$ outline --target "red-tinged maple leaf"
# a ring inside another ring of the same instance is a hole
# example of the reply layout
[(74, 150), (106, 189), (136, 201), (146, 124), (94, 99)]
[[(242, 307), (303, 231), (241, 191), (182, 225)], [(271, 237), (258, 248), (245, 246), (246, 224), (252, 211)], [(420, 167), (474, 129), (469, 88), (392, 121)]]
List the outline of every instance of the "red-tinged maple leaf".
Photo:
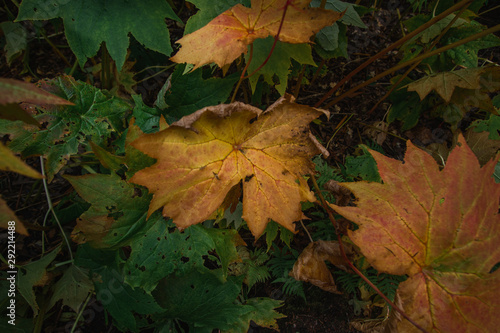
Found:
[(214, 19), (202, 28), (177, 40), (183, 46), (171, 60), (180, 63), (189, 63), (195, 65), (194, 69), (209, 63), (215, 63), (220, 67), (231, 63), (243, 53), (247, 53), (247, 45), (251, 44), (255, 39), (276, 36), (286, 7), (286, 14), (279, 35), (279, 41), (293, 43), (309, 43), (311, 36), (323, 28), (332, 24), (344, 14), (324, 9), (308, 7), (311, 0), (251, 0), (251, 9), (239, 4), (226, 11)]
[[(429, 332), (496, 332), (500, 326), (500, 296), (500, 270), (491, 272), (494, 266), (500, 262), (500, 220), (498, 212), (500, 193), (500, 184), (496, 184), (492, 177), (498, 158), (487, 163), (481, 168), (474, 154), (460, 135), (459, 143), (450, 154), (442, 171), (430, 155), (408, 143), (404, 164), (371, 150), (384, 184), (363, 182), (342, 184), (357, 196), (356, 207), (331, 206), (339, 213), (359, 225), (359, 229), (348, 234), (375, 268), (381, 272), (399, 275), (407, 274), (409, 278), (399, 286), (397, 293), (401, 299), (405, 313)], [(407, 320), (397, 322), (397, 332), (418, 332)]]
[(140, 137), (132, 143), (134, 147), (157, 159), (157, 163), (136, 173), (129, 181), (147, 187), (154, 195), (150, 205), (148, 215), (162, 207), (164, 216), (172, 218), (175, 224), (182, 229), (206, 220), (216, 211), (232, 188), (243, 181), (243, 217), (256, 238), (262, 234), (270, 218), (293, 231), (293, 222), (303, 218), (300, 201), (316, 201), (303, 176), (315, 170), (310, 158), (320, 152), (317, 142), (310, 137), (309, 123), (324, 111), (293, 103), (288, 96), (280, 99), (264, 112), (254, 107), (239, 102), (204, 108), (180, 120), (161, 132)]

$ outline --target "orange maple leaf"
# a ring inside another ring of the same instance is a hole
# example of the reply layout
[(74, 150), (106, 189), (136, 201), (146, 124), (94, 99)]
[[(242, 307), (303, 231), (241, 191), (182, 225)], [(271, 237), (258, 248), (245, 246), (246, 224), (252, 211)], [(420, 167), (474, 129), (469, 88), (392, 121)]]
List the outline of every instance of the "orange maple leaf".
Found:
[(270, 219), (293, 231), (293, 222), (303, 218), (300, 201), (316, 201), (303, 176), (314, 171), (314, 166), (310, 159), (320, 152), (319, 144), (310, 137), (309, 123), (325, 111), (293, 103), (288, 95), (280, 99), (264, 112), (257, 108), (239, 102), (204, 108), (180, 120), (161, 132), (142, 136), (132, 143), (134, 147), (157, 159), (157, 163), (136, 173), (129, 181), (147, 187), (154, 194), (147, 216), (163, 206), (163, 215), (172, 218), (175, 224), (182, 229), (208, 219), (222, 204), (228, 192), (243, 180), (243, 216), (256, 239), (261, 235)]
[(308, 8), (310, 0), (251, 0), (251, 9), (239, 4), (226, 11), (218, 16), (202, 28), (177, 40), (183, 46), (171, 60), (175, 62), (195, 64), (194, 69), (209, 63), (215, 63), (220, 67), (231, 63), (243, 53), (247, 53), (247, 45), (251, 44), (255, 39), (277, 35), (285, 8), (286, 14), (279, 35), (279, 41), (293, 43), (309, 43), (311, 36), (323, 28), (332, 24), (342, 17), (343, 13), (317, 8)]
[[(474, 154), (460, 135), (458, 146), (449, 155), (446, 165), (442, 171), (430, 155), (408, 142), (404, 164), (371, 150), (384, 184), (363, 182), (342, 184), (357, 196), (357, 207), (347, 207), (331, 206), (339, 213), (359, 225), (359, 229), (349, 233), (350, 238), (361, 250), (373, 267), (382, 272), (398, 275), (408, 274), (409, 278), (399, 286), (397, 293), (403, 303), (403, 310), (417, 323), (429, 332), (496, 332), (500, 326), (500, 296), (500, 269), (491, 273), (493, 267), (500, 262), (500, 220), (498, 212), (500, 193), (500, 184), (495, 183), (492, 177), (498, 157), (481, 168)], [(397, 321), (398, 332), (417, 332), (418, 330), (407, 321)]]

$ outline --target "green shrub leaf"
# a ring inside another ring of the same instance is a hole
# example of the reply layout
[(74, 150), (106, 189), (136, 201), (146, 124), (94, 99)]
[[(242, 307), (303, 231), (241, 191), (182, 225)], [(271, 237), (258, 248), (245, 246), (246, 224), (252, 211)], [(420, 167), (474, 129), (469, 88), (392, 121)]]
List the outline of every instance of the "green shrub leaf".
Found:
[(126, 59), (127, 50), (129, 43), (129, 32), (147, 48), (168, 55), (173, 51), (170, 42), (170, 37), (165, 18), (180, 20), (165, 0), (130, 0), (126, 2), (119, 0), (108, 0), (64, 1), (64, 5), (59, 0), (24, 0), (21, 4), (17, 21), (26, 20), (47, 20), (59, 17), (63, 19), (67, 40), (82, 67), (87, 59), (96, 55), (102, 43), (105, 42), (110, 55), (116, 62), (117, 67), (120, 71)]

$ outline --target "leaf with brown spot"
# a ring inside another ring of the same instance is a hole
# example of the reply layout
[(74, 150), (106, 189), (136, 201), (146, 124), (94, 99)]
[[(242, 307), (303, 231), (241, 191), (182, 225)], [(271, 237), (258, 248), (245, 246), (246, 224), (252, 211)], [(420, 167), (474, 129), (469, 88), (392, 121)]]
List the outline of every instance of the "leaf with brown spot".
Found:
[(310, 37), (323, 28), (332, 24), (343, 16), (343, 13), (317, 8), (309, 8), (310, 0), (251, 0), (251, 9), (239, 4), (219, 15), (202, 28), (176, 41), (183, 46), (180, 50), (171, 60), (175, 62), (195, 64), (194, 69), (209, 63), (215, 63), (220, 67), (231, 63), (243, 53), (247, 53), (247, 45), (251, 44), (255, 39), (276, 36), (286, 7), (286, 13), (279, 37), (279, 41), (297, 44), (310, 42)]
[[(500, 261), (500, 220), (498, 212), (500, 193), (500, 184), (495, 183), (492, 176), (499, 157), (489, 161), (481, 168), (474, 154), (460, 134), (457, 145), (451, 152), (442, 171), (432, 157), (409, 142), (404, 163), (371, 151), (384, 184), (361, 182), (343, 184), (357, 197), (356, 207), (342, 207), (331, 205), (335, 210), (358, 225), (358, 230), (349, 232), (350, 237), (374, 268), (381, 272), (397, 275), (408, 275), (408, 279), (399, 285), (397, 295), (401, 298), (404, 312), (428, 332), (496, 332), (500, 324), (500, 299), (496, 291), (500, 289), (500, 270), (491, 271)], [(396, 322), (398, 332), (418, 332), (416, 328), (405, 320)]]
[(243, 186), (243, 216), (254, 236), (259, 238), (271, 218), (293, 232), (293, 222), (303, 218), (300, 201), (316, 201), (303, 176), (314, 171), (311, 157), (319, 153), (319, 149), (309, 136), (309, 123), (324, 113), (321, 110), (293, 103), (288, 96), (279, 100), (264, 112), (254, 107), (239, 102), (204, 108), (182, 119), (161, 132), (142, 136), (132, 143), (134, 147), (156, 159), (157, 163), (136, 173), (129, 181), (147, 187), (154, 195), (149, 209), (148, 216), (163, 206), (163, 215), (170, 217), (179, 228), (183, 229), (206, 220), (220, 207), (230, 189), (242, 182)]

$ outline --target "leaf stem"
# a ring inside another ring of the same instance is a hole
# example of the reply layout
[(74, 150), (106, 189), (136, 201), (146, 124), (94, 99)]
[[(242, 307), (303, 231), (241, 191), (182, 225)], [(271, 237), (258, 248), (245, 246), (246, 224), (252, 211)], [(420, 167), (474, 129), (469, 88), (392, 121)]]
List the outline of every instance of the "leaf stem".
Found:
[(245, 78), (245, 74), (252, 60), (253, 56), (253, 44), (254, 43), (250, 44), (249, 58), (241, 74), (238, 82), (233, 93), (233, 95), (231, 99), (231, 103), (233, 103), (235, 101), (236, 95), (242, 82)]
[(340, 81), (317, 102), (313, 107), (318, 107), (335, 92), (345, 83), (351, 79), (355, 75), (376, 60), (380, 58), (385, 54), (390, 51), (402, 45), (407, 41), (414, 37), (434, 24), (455, 11), (458, 10), (464, 6), (469, 4), (473, 0), (462, 0), (462, 1), (435, 17), (418, 28), (412, 32), (408, 34), (378, 53), (371, 57), (353, 71), (346, 76)]
[[(74, 259), (72, 253), (71, 247), (67, 237), (57, 216), (54, 209), (53, 205), (48, 188), (46, 179), (45, 177), (42, 179), (44, 187), (49, 210), (53, 215), (55, 220), (58, 225), (66, 244), (67, 245), (70, 258), (73, 262)], [(40, 156), (41, 169), (41, 173), (45, 176), (44, 162), (42, 156)], [(42, 245), (43, 243), (43, 238), (42, 240)], [(44, 230), (43, 233), (45, 232)]]
[(270, 58), (274, 50), (278, 40), (279, 40), (279, 36), (284, 22), (286, 13), (289, 5), (290, 5), (290, 0), (288, 0), (285, 5), (283, 13), (277, 33), (274, 38), (274, 41), (270, 51), (267, 57), (261, 65), (255, 70), (252, 73), (244, 78), (248, 78), (252, 76), (266, 65)]
[(77, 316), (70, 332), (71, 333), (75, 332), (75, 330), (77, 327), (79, 320), (82, 315), (84, 310), (87, 306), (88, 303), (91, 298), (92, 294), (92, 292), (89, 292), (89, 293), (85, 301), (85, 302), (79, 310)]
[(362, 272), (357, 269), (347, 257), (345, 253), (344, 247), (341, 238), (339, 229), (335, 219), (320, 190), (316, 180), (315, 176), (311, 174), (311, 178), (315, 189), (320, 199), (321, 203), (323, 207), (326, 211), (330, 220), (335, 228), (339, 244), (339, 248), (342, 256), (351, 269), (358, 275), (394, 309), (402, 315), (406, 319), (422, 332), (427, 333), (427, 331), (416, 323), (401, 309), (397, 306), (382, 293)]

